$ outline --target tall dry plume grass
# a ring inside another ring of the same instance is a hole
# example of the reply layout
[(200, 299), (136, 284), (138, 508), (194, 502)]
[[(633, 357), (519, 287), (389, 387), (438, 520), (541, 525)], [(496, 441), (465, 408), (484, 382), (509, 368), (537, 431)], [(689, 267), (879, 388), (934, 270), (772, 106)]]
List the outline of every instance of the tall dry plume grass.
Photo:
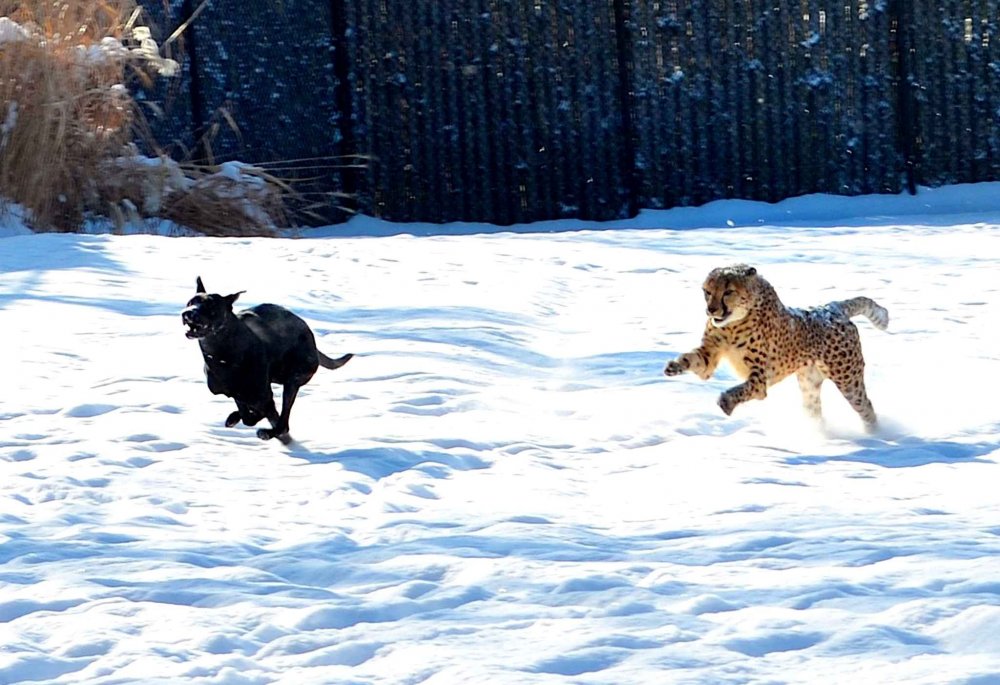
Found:
[(76, 231), (89, 214), (108, 217), (120, 225), (152, 216), (170, 220), (205, 233), (228, 235), (268, 235), (284, 221), (281, 183), (270, 183), (265, 174), (218, 173), (218, 169), (178, 165), (164, 158), (152, 164), (138, 156), (132, 141), (138, 130), (148, 130), (126, 84), (128, 79), (148, 79), (168, 62), (159, 58), (132, 0), (0, 0), (0, 197), (26, 207), (36, 230)]

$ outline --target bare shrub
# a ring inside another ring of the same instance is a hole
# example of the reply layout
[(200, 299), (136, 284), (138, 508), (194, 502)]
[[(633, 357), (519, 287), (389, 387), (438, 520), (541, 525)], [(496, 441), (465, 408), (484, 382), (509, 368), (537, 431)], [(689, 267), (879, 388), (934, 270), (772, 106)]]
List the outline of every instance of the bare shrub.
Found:
[(282, 198), (287, 187), (258, 169), (243, 165), (216, 167), (180, 166), (166, 159), (154, 160), (138, 156), (131, 142), (136, 130), (147, 129), (125, 83), (127, 78), (148, 78), (156, 72), (169, 74), (176, 64), (161, 58), (132, 0), (26, 1), (0, 0), (0, 196), (25, 207), (35, 230), (73, 231), (79, 229), (86, 215), (109, 216), (119, 226), (148, 216), (166, 219), (210, 235), (269, 235), (287, 222)]
[(285, 199), (292, 191), (283, 182), (254, 166), (233, 162), (217, 165), (180, 164), (165, 157), (153, 158), (133, 154), (108, 161), (102, 168), (100, 191), (109, 216), (119, 230), (143, 224), (146, 217), (156, 217), (207, 235), (220, 236), (274, 236), (279, 228), (287, 225)]

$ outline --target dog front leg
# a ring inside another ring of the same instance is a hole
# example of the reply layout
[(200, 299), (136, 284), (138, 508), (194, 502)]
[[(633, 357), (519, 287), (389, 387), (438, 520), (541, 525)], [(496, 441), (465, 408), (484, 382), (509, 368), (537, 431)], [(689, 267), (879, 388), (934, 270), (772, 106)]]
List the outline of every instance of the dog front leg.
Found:
[(254, 426), (264, 417), (263, 413), (244, 402), (236, 400), (237, 410), (229, 414), (225, 422), (225, 427), (230, 428), (236, 425), (242, 421), (246, 426)]
[(225, 421), (225, 427), (230, 428), (236, 426), (241, 420), (245, 422), (250, 418), (249, 410), (246, 404), (234, 398), (237, 408), (237, 410), (230, 413)]

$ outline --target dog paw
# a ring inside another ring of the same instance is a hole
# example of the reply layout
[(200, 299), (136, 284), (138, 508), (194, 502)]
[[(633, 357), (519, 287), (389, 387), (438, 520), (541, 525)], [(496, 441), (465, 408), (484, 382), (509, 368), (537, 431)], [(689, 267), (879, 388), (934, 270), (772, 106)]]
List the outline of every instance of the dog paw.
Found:
[(239, 423), (241, 419), (240, 411), (234, 411), (226, 418), (225, 423), (225, 427), (229, 428), (233, 427)]
[(257, 437), (265, 441), (276, 437), (281, 443), (288, 445), (291, 441), (291, 437), (288, 430), (281, 432), (279, 432), (272, 428), (272, 429), (263, 428), (257, 430)]
[(718, 405), (727, 416), (730, 416), (738, 402), (734, 395), (731, 391), (726, 391), (719, 396)]
[(674, 376), (679, 375), (685, 372), (686, 370), (678, 361), (674, 360), (667, 363), (663, 373), (667, 376)]

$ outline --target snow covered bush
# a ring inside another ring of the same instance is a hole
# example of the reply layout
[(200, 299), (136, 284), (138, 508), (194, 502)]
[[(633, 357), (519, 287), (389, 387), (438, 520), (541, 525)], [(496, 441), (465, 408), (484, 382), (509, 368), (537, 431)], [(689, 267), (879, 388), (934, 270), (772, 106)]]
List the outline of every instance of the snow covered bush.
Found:
[(36, 230), (74, 231), (89, 217), (107, 217), (120, 229), (150, 217), (172, 220), (197, 231), (215, 234), (270, 234), (283, 220), (282, 185), (264, 173), (241, 166), (229, 169), (180, 166), (167, 159), (153, 160), (137, 155), (133, 142), (143, 119), (125, 83), (130, 78), (170, 77), (177, 71), (178, 63), (162, 57), (133, 0), (82, 0), (61, 2), (0, 0), (0, 198), (22, 205)]
[(152, 158), (143, 156), (133, 149), (132, 154), (109, 160), (102, 167), (102, 195), (108, 204), (110, 217), (118, 227), (141, 227), (149, 217), (165, 220), (207, 235), (226, 236), (273, 235), (278, 227), (285, 224), (285, 194), (292, 192), (283, 182), (252, 165), (230, 162), (219, 165), (182, 165), (166, 157)]

